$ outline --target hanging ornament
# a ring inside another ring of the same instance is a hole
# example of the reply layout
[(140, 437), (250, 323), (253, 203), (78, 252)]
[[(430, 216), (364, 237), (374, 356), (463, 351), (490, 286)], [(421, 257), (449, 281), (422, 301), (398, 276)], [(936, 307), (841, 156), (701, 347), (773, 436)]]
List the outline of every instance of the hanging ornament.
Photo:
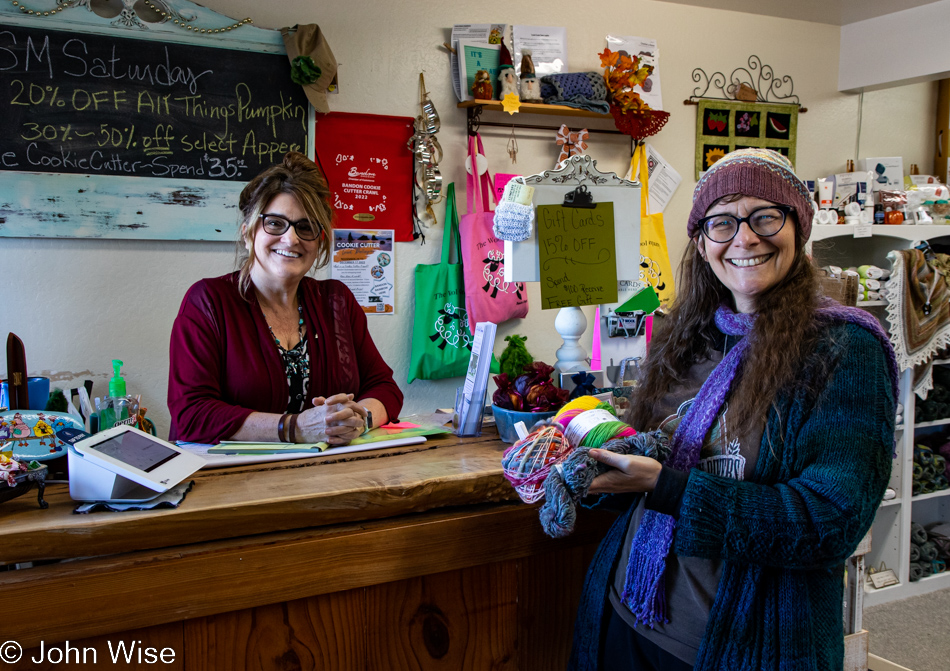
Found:
[(510, 158), (513, 165), (517, 163), (518, 145), (517, 139), (514, 130), (514, 126), (512, 126), (511, 133), (507, 143), (507, 152)]

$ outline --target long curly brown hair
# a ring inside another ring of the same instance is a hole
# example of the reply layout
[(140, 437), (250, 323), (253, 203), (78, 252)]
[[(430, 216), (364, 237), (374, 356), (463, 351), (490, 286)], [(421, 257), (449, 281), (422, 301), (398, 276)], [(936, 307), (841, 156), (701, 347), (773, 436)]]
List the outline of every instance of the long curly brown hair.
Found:
[[(758, 296), (755, 303), (757, 317), (752, 332), (747, 336), (751, 341), (739, 376), (732, 386), (728, 400), (732, 429), (737, 436), (745, 435), (753, 426), (762, 422), (779, 392), (793, 386), (806, 358), (814, 349), (819, 333), (815, 311), (819, 307), (820, 289), (817, 269), (804, 250), (805, 241), (796, 222), (796, 247), (793, 261), (785, 280)], [(658, 403), (675, 385), (683, 383), (691, 366), (707, 358), (711, 349), (721, 346), (722, 336), (714, 322), (714, 315), (720, 304), (735, 308), (732, 294), (719, 280), (697, 249), (694, 240), (688, 244), (680, 265), (677, 296), (667, 316), (661, 320), (651, 341), (649, 354), (641, 370), (641, 381), (624, 420), (638, 430), (651, 429)]]
[(318, 236), (318, 254), (314, 269), (325, 266), (329, 260), (332, 232), (331, 223), (333, 215), (330, 190), (320, 168), (303, 154), (298, 152), (287, 152), (280, 163), (270, 166), (251, 180), (243, 189), (239, 198), (240, 220), (239, 232), (240, 236), (237, 248), (237, 264), (240, 268), (238, 287), (243, 298), (247, 299), (250, 286), (250, 271), (255, 261), (254, 250), (254, 239), (260, 229), (259, 218), (274, 197), (282, 193), (293, 195), (298, 201), (317, 230)]

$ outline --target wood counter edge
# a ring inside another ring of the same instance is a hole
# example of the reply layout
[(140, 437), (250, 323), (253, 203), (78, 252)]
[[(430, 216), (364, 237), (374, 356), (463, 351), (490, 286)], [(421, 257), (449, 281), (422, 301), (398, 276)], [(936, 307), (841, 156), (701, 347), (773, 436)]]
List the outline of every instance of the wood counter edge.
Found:
[[(333, 463), (323, 475), (341, 473), (351, 474), (367, 466), (375, 466), (366, 471), (375, 477), (381, 465), (394, 466), (392, 479), (370, 478), (363, 486), (342, 486), (337, 489), (313, 487), (279, 497), (263, 494), (257, 499), (232, 500), (227, 494), (226, 481), (244, 488), (246, 480), (259, 474), (245, 468), (235, 472), (211, 472), (198, 475), (196, 488), (178, 509), (122, 513), (93, 513), (83, 516), (59, 513), (61, 522), (57, 525), (50, 511), (32, 511), (30, 520), (51, 519), (51, 524), (16, 525), (15, 516), (0, 537), (0, 564), (41, 560), (109, 555), (185, 544), (396, 516), (444, 507), (516, 500), (517, 495), (501, 473), (499, 440), (452, 438), (437, 449), (377, 459), (365, 464)], [(289, 488), (310, 472), (307, 467), (322, 466), (323, 462), (293, 463), (278, 468), (264, 466), (262, 476), (284, 480)], [(425, 477), (408, 475), (418, 465), (427, 466), (432, 458), (438, 460), (443, 471)], [(209, 490), (198, 490), (203, 482), (214, 485), (210, 491), (221, 490), (210, 502), (199, 497)], [(466, 454), (481, 467), (465, 472)], [(485, 467), (497, 462), (497, 469)]]

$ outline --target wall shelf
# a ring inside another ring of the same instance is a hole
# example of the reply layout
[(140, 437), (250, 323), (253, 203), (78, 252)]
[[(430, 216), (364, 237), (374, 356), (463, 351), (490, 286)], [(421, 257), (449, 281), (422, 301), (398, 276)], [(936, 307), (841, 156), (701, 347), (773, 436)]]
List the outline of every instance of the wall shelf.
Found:
[(950, 495), (950, 489), (941, 490), (929, 493), (912, 496), (912, 502), (915, 502)]
[[(602, 114), (586, 110), (560, 105), (554, 105), (522, 102), (519, 112), (510, 116), (515, 117), (521, 114), (534, 114), (583, 117), (602, 119), (612, 119), (611, 114)], [(465, 109), (480, 108), (484, 110), (500, 112), (504, 111), (501, 101), (472, 100), (458, 103), (457, 107)]]
[[(480, 126), (491, 126), (495, 127), (546, 130), (557, 131), (562, 123), (536, 124), (520, 123), (522, 115), (534, 115), (568, 117), (579, 117), (585, 119), (607, 120), (613, 123), (613, 116), (567, 106), (532, 103), (521, 103), (519, 111), (514, 114), (505, 114), (506, 122), (490, 121), (482, 121), (481, 116), (483, 111), (498, 113), (505, 113), (501, 101), (473, 100), (458, 103), (456, 107), (466, 110), (468, 134), (471, 136), (478, 132)], [(614, 135), (626, 135), (615, 128), (593, 128), (587, 127), (588, 133), (594, 133)]]
[(946, 425), (950, 424), (950, 418), (945, 418), (943, 419), (936, 420), (925, 422), (915, 423), (914, 426), (915, 429)]
[[(913, 224), (901, 225), (871, 225), (872, 237), (884, 236), (910, 240), (931, 239), (950, 235), (950, 225), (917, 225)], [(855, 226), (848, 224), (840, 225), (816, 225), (812, 227), (810, 241), (822, 240), (839, 237), (854, 237)]]

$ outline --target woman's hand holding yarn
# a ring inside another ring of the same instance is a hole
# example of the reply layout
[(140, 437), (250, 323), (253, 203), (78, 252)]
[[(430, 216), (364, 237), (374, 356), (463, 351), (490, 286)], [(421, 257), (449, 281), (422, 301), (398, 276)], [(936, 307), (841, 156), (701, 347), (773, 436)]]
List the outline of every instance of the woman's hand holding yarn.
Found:
[(609, 466), (610, 470), (597, 476), (592, 482), (588, 494), (594, 494), (639, 492), (651, 492), (655, 487), (662, 468), (661, 463), (649, 457), (620, 454), (600, 449), (590, 449), (589, 456), (602, 464)]

